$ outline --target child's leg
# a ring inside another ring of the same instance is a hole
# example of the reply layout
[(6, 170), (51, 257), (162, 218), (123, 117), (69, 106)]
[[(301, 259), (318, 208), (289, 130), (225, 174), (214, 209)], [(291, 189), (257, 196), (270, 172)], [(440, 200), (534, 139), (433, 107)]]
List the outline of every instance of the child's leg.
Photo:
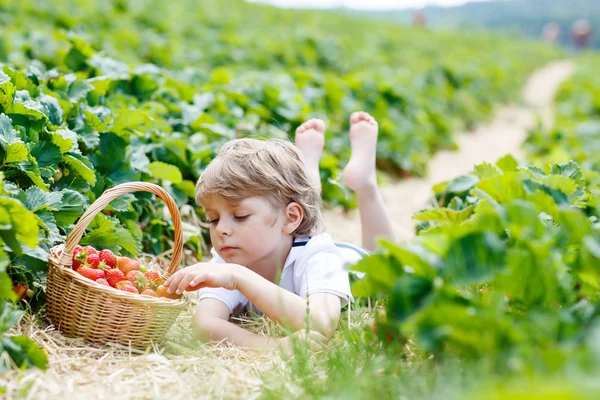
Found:
[(378, 125), (374, 118), (365, 112), (355, 112), (350, 118), (350, 137), (352, 154), (349, 162), (344, 170), (344, 181), (348, 187), (354, 191), (357, 196), (362, 228), (362, 237), (363, 245), (367, 250), (372, 251), (376, 248), (376, 238), (382, 237), (393, 241), (394, 237), (390, 219), (382, 197), (377, 184), (376, 175), (376, 148), (378, 132)]
[(321, 183), (319, 169), (319, 164), (324, 145), (324, 139), (325, 123), (319, 119), (311, 119), (304, 123), (296, 129), (295, 144), (300, 151), (306, 168), (306, 172), (312, 184), (321, 192)]

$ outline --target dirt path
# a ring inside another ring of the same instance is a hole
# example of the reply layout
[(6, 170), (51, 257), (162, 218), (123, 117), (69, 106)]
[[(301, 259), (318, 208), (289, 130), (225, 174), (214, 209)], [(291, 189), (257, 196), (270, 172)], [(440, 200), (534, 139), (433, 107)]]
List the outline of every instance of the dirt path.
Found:
[[(456, 138), (459, 147), (458, 151), (440, 151), (430, 160), (428, 177), (420, 179), (407, 179), (400, 181), (390, 182), (382, 188), (382, 193), (390, 214), (397, 240), (408, 240), (414, 237), (415, 225), (411, 215), (424, 208), (432, 194), (431, 189), (434, 184), (468, 173), (475, 165), (485, 161), (493, 163), (508, 153), (520, 159), (524, 157), (521, 146), (527, 135), (527, 131), (534, 126), (539, 115), (545, 125), (550, 127), (553, 122), (552, 111), (553, 98), (559, 87), (573, 72), (574, 64), (569, 61), (554, 62), (533, 74), (529, 79), (523, 92), (524, 106), (508, 106), (498, 109), (490, 123), (477, 128), (472, 132), (458, 134)], [(358, 212), (354, 211), (346, 214), (339, 209), (325, 211), (326, 230), (337, 240), (360, 244), (361, 240), (360, 222)]]

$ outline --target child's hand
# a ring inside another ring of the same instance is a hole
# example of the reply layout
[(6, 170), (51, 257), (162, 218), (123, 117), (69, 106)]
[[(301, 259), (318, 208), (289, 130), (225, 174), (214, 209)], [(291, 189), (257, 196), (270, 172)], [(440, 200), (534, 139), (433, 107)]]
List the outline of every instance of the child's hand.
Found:
[(236, 280), (237, 269), (242, 267), (232, 264), (200, 263), (185, 268), (177, 272), (166, 280), (164, 286), (168, 288), (168, 293), (174, 293), (181, 294), (185, 291), (194, 291), (206, 287), (216, 288), (221, 287), (230, 290), (235, 290), (237, 285)]
[(320, 333), (312, 330), (307, 332), (304, 328), (289, 336), (276, 339), (276, 346), (280, 351), (289, 356), (293, 356), (295, 348), (299, 348), (305, 345), (313, 352), (319, 352), (325, 349), (328, 342), (328, 339)]

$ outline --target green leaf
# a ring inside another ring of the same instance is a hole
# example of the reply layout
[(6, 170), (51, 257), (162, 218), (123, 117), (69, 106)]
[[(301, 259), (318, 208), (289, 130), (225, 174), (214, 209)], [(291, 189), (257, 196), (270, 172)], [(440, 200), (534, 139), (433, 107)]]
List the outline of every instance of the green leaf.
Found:
[(476, 232), (460, 238), (451, 244), (447, 255), (444, 261), (444, 266), (441, 271), (441, 275), (448, 280), (452, 282), (461, 284), (470, 283), (483, 283), (492, 278), (493, 274), (504, 266), (504, 261), (506, 244), (492, 232)]
[(58, 226), (66, 227), (74, 223), (83, 213), (88, 206), (86, 197), (78, 192), (67, 189), (61, 190), (62, 197), (62, 201), (59, 209), (54, 214)]
[(30, 247), (35, 247), (38, 243), (38, 227), (36, 219), (34, 215), (18, 201), (14, 199), (0, 196), (0, 211), (6, 213), (10, 216), (12, 228), (9, 234), (14, 234), (14, 236), (22, 242)]
[(157, 179), (167, 180), (172, 182), (174, 184), (178, 184), (182, 182), (183, 178), (180, 170), (176, 166), (157, 161), (149, 164), (147, 167), (153, 177)]
[(87, 93), (95, 88), (91, 84), (84, 80), (75, 80), (69, 85), (68, 92), (67, 91), (70, 102), (77, 102), (82, 99), (86, 97)]
[(0, 114), (0, 141), (3, 141), (9, 144), (20, 142), (23, 143), (20, 137), (16, 131), (13, 127), (11, 119), (5, 114)]
[(552, 189), (559, 190), (567, 196), (573, 195), (577, 189), (577, 185), (575, 181), (567, 177), (559, 175), (550, 175), (542, 178), (542, 184)]
[[(14, 336), (10, 337), (4, 337), (0, 344), (0, 348), (8, 353), (12, 359), (19, 368), (37, 367), (43, 370), (47, 370), (48, 360), (46, 353), (34, 342), (26, 336)], [(8, 366), (4, 366), (5, 371)]]
[(433, 291), (433, 281), (424, 278), (412, 275), (406, 275), (398, 278), (392, 289), (388, 306), (388, 315), (400, 323), (407, 318), (423, 306), (426, 302), (428, 297)]
[(77, 154), (64, 154), (64, 161), (74, 170), (87, 182), (92, 186), (95, 186), (96, 180), (95, 172), (93, 166), (89, 160), (85, 157)]
[(34, 212), (40, 209), (48, 209), (54, 211), (58, 210), (60, 208), (62, 200), (62, 192), (46, 192), (36, 187), (31, 187), (25, 191), (26, 198), (25, 205), (27, 209)]
[(6, 147), (6, 155), (4, 161), (6, 163), (16, 163), (25, 161), (28, 159), (29, 153), (27, 148), (25, 144), (17, 142), (17, 143), (8, 144)]
[(113, 125), (112, 131), (117, 134), (120, 135), (129, 131), (130, 130), (141, 130), (144, 126), (152, 121), (152, 118), (146, 113), (138, 110), (128, 109), (123, 109), (118, 112), (115, 118)]
[(482, 179), (494, 177), (502, 174), (502, 171), (497, 167), (493, 165), (486, 162), (476, 166), (474, 172), (480, 179)]
[(507, 155), (503, 157), (496, 162), (496, 164), (502, 171), (507, 172), (513, 172), (517, 171), (518, 167), (518, 163), (512, 155), (508, 154)]
[(470, 206), (462, 210), (457, 211), (447, 208), (436, 208), (428, 210), (424, 210), (419, 212), (413, 216), (413, 220), (417, 221), (438, 222), (460, 223), (466, 220), (473, 214), (475, 208), (474, 206)]
[(451, 181), (448, 186), (446, 190), (449, 193), (461, 193), (466, 192), (470, 190), (479, 182), (479, 178), (475, 175), (465, 175), (457, 178)]
[(118, 246), (119, 240), (116, 228), (112, 226), (110, 227), (106, 227), (95, 229), (84, 236), (80, 242), (80, 244), (85, 245), (91, 245), (97, 248), (105, 248), (110, 249), (114, 251), (118, 251)]
[(134, 238), (129, 230), (123, 227), (117, 227), (116, 229), (118, 240), (118, 245), (132, 256), (137, 257), (140, 251), (138, 244)]
[(583, 177), (582, 171), (577, 163), (571, 160), (570, 162), (564, 163), (553, 164), (550, 173), (553, 175), (560, 175), (566, 177), (575, 181), (580, 181)]
[(10, 80), (17, 90), (27, 90), (31, 96), (37, 96), (39, 92), (38, 86), (21, 71), (16, 70), (8, 66), (4, 66), (3, 72), (10, 77)]
[(32, 156), (36, 159), (38, 164), (38, 168), (44, 169), (51, 166), (57, 166), (63, 157), (59, 147), (50, 142), (42, 141), (36, 144), (33, 148), (31, 152)]
[(519, 177), (516, 172), (507, 172), (503, 175), (490, 178), (483, 179), (475, 186), (500, 204), (506, 203), (513, 199), (520, 199), (524, 197), (525, 193)]
[(60, 242), (64, 242), (65, 238), (60, 232), (56, 224), (56, 220), (54, 216), (51, 211), (47, 210), (38, 210), (35, 214), (38, 219), (38, 224), (46, 233), (50, 246)]
[[(39, 101), (43, 106), (45, 111), (44, 112), (48, 117), (51, 123), (55, 125), (62, 125), (63, 113), (63, 109), (60, 104), (58, 99), (49, 95), (44, 94), (39, 97)], [(68, 113), (68, 110), (65, 110), (64, 113)]]
[[(24, 312), (16, 306), (4, 300), (4, 296), (0, 296), (0, 305), (3, 307), (0, 307), (0, 336), (18, 323), (22, 316), (23, 316)], [(8, 278), (7, 274), (3, 274), (5, 278)], [(1, 291), (0, 294), (4, 294)], [(10, 282), (10, 279), (7, 280)], [(12, 289), (12, 286), (9, 287)]]
[(62, 154), (72, 151), (78, 150), (77, 141), (78, 143), (78, 137), (77, 133), (72, 131), (68, 129), (60, 129), (55, 132), (51, 134), (52, 139), (52, 143), (57, 146)]
[(37, 160), (33, 157), (29, 155), (27, 160), (17, 163), (18, 168), (26, 174), (36, 186), (45, 191), (49, 190), (42, 178), (40, 172), (38, 168)]

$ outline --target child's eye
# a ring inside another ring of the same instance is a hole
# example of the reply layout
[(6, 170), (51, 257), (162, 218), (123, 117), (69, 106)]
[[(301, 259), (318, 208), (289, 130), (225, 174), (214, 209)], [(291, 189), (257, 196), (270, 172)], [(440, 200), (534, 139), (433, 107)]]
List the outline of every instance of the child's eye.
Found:
[(251, 215), (246, 215), (244, 216), (235, 216), (235, 219), (239, 221), (242, 221), (248, 218)]
[(212, 225), (213, 224), (214, 224), (218, 223), (219, 219), (217, 218), (215, 219), (209, 220), (208, 223)]

